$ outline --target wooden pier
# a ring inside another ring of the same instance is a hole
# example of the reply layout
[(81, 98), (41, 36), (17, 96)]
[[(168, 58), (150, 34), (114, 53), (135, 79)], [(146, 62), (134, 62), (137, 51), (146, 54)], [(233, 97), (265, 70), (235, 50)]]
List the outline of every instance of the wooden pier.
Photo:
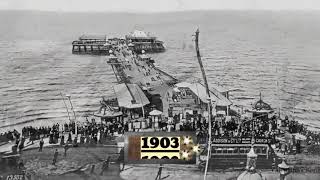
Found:
[(104, 55), (108, 55), (109, 51), (112, 47), (114, 45), (125, 43), (135, 52), (140, 55), (143, 51), (147, 53), (155, 53), (164, 52), (165, 48), (162, 41), (157, 40), (156, 37), (146, 35), (144, 32), (138, 31), (134, 33), (125, 37), (125, 39), (118, 38), (114, 38), (108, 39), (106, 35), (82, 35), (79, 39), (72, 42), (72, 54), (87, 54)]
[(103, 55), (107, 55), (111, 47), (111, 43), (110, 45), (107, 40), (105, 35), (99, 36), (95, 36), (83, 35), (77, 40), (72, 42), (72, 53), (75, 54), (90, 54)]

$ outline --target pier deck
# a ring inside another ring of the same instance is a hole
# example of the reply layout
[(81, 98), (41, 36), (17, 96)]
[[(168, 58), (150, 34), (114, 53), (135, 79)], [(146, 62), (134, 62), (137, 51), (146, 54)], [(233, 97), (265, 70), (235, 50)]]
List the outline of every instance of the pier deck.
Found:
[(110, 47), (104, 45), (108, 42), (104, 40), (85, 41), (78, 40), (80, 41), (73, 41), (72, 46), (72, 53), (75, 54), (92, 54), (107, 55), (110, 49)]

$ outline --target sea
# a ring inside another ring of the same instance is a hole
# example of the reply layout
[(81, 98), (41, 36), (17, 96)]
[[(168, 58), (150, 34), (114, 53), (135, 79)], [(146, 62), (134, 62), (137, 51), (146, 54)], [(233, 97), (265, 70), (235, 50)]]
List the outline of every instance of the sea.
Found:
[(11, 11), (0, 11), (0, 133), (15, 129), (19, 130), (25, 126), (48, 126), (54, 123), (61, 123), (68, 122), (67, 107), (71, 112), (71, 105), (66, 97), (68, 94), (78, 121), (85, 119), (85, 114), (97, 111), (102, 97), (112, 97), (114, 92), (112, 86), (117, 83), (111, 68), (106, 62), (106, 56), (80, 55), (71, 54), (71, 42), (84, 34), (102, 34), (108, 37), (123, 37), (135, 29), (149, 32), (164, 42), (167, 50), (163, 53), (151, 54), (158, 67), (179, 79), (194, 82), (202, 79), (194, 47), (194, 33), (199, 27), (200, 33), (200, 50), (210, 86), (219, 85), (230, 91), (230, 98), (233, 103), (234, 107), (249, 108), (258, 100), (261, 92), (262, 100), (270, 104), (282, 117), (287, 116), (304, 124), (311, 130), (320, 131), (320, 11), (221, 11), (198, 11), (159, 13), (148, 13), (74, 12)]

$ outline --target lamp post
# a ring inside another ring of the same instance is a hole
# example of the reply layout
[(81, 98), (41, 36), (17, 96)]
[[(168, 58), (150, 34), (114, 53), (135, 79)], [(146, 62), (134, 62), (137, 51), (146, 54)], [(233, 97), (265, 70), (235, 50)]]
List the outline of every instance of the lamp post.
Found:
[(72, 109), (74, 117), (75, 129), (75, 133), (77, 136), (77, 127), (76, 116), (73, 105), (71, 101), (71, 96), (70, 95), (66, 95), (66, 96), (68, 99), (71, 106), (71, 111)]

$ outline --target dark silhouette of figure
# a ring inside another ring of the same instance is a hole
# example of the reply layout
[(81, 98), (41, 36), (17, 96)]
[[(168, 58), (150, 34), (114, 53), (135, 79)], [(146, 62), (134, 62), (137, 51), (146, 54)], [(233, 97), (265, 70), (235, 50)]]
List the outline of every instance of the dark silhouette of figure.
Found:
[(155, 180), (161, 180), (162, 178), (161, 177), (162, 169), (163, 167), (161, 163), (156, 177)]
[(120, 153), (120, 155), (118, 159), (119, 162), (122, 163), (122, 167), (121, 171), (123, 171), (125, 167), (124, 156), (124, 148), (121, 148)]
[(18, 163), (18, 169), (20, 169), (20, 170), (24, 168), (24, 164), (22, 160), (20, 159)]
[(42, 137), (39, 143), (40, 148), (39, 146), (39, 152), (42, 152), (43, 147), (44, 143), (43, 139)]
[(67, 155), (67, 151), (70, 147), (67, 143), (64, 147), (64, 157), (68, 156)]
[(105, 162), (104, 160), (102, 167), (102, 170), (100, 174), (101, 175), (103, 175), (104, 172), (108, 170), (110, 163), (110, 155)]
[(78, 140), (77, 135), (74, 139), (73, 143), (73, 147), (78, 147)]
[(90, 174), (93, 174), (95, 170), (95, 165), (92, 165), (91, 167)]
[(60, 145), (62, 146), (65, 145), (65, 138), (63, 134), (61, 137)]
[(67, 143), (72, 143), (72, 137), (70, 132), (69, 131), (68, 140), (67, 138)]
[(19, 148), (19, 152), (22, 153), (22, 149), (24, 148), (25, 139), (26, 138), (22, 137), (20, 143), (18, 147)]
[(84, 144), (85, 142), (85, 138), (82, 134), (80, 138), (80, 144)]
[(56, 164), (59, 153), (58, 154), (58, 149), (56, 149), (54, 155), (53, 161), (52, 165), (55, 165)]
[(13, 154), (17, 154), (17, 151), (18, 147), (15, 143), (12, 147), (12, 152)]

